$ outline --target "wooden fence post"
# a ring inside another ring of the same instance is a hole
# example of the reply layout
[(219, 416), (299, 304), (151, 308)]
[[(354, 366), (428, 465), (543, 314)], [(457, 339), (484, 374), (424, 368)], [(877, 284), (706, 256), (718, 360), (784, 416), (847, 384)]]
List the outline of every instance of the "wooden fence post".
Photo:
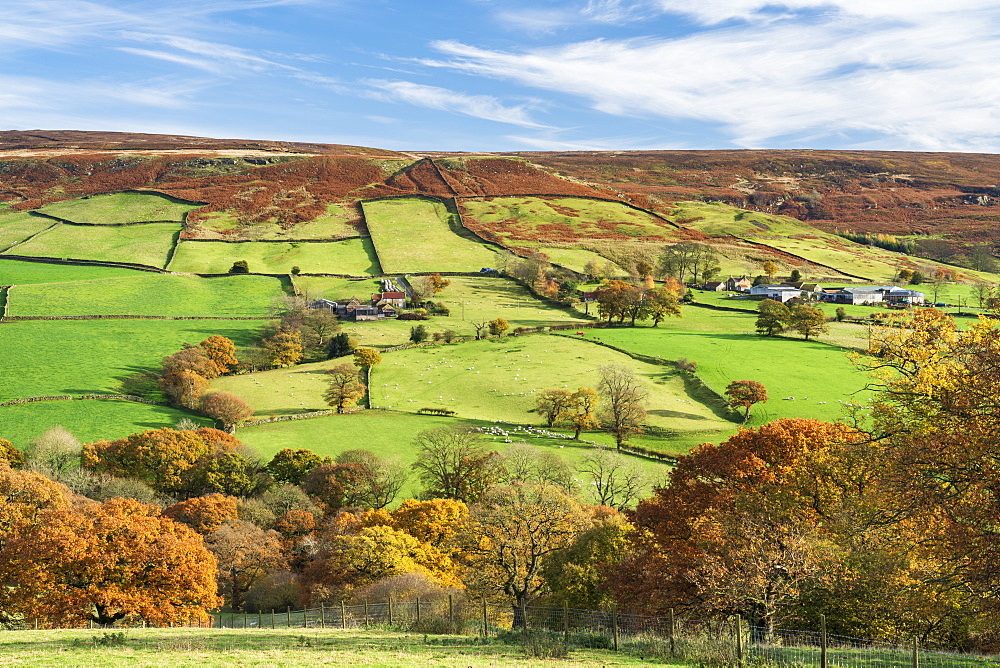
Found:
[(676, 653), (676, 627), (674, 609), (670, 607), (669, 612), (669, 639), (670, 651), (672, 658)]
[(259, 609), (257, 617), (257, 628), (259, 629), (263, 628), (262, 615), (262, 613)]
[(321, 603), (321, 617), (320, 624), (321, 628), (325, 629), (325, 603)]
[(919, 668), (919, 651), (918, 640), (916, 636), (913, 637), (912, 660), (912, 668)]
[(448, 598), (448, 609), (449, 629), (449, 633), (454, 634), (455, 632), (454, 610), (453, 603), (453, 595), (449, 593)]
[(393, 603), (391, 595), (388, 599), (388, 622), (389, 626), (393, 626)]
[(272, 607), (270, 615), (271, 619), (271, 626), (272, 630), (276, 628), (275, 621), (275, 613), (273, 608)]
[(618, 623), (617, 606), (612, 608), (612, 621), (613, 643), (613, 650), (618, 653), (619, 650), (619, 640)]
[(564, 599), (563, 606), (563, 627), (564, 643), (568, 644), (569, 632), (569, 623), (568, 606), (568, 602)]
[(740, 614), (736, 614), (735, 617), (736, 644), (737, 660), (742, 663), (744, 657), (744, 653), (742, 631), (742, 618)]
[(291, 629), (291, 606), (288, 606), (286, 612), (286, 619), (287, 627)]
[(828, 668), (828, 644), (826, 618), (824, 613), (820, 615), (821, 627), (821, 655), (820, 660), (821, 668)]
[(364, 624), (366, 628), (370, 625), (369, 616), (369, 606), (368, 599), (364, 599)]
[(484, 637), (489, 636), (488, 629), (488, 613), (486, 600), (484, 597), (482, 600), (482, 611), (483, 633)]
[(342, 628), (347, 630), (347, 626), (346, 605), (343, 599), (341, 602), (341, 614)]

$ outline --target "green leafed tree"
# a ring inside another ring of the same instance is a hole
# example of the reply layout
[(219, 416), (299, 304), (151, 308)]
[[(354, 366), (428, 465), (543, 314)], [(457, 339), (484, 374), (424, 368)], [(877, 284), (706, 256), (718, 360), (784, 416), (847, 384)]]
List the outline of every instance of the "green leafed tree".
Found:
[(759, 303), (758, 308), (759, 314), (756, 320), (756, 329), (758, 334), (762, 336), (773, 336), (779, 332), (790, 323), (791, 316), (791, 312), (787, 306), (777, 301), (769, 299), (764, 299)]
[(807, 340), (811, 337), (817, 336), (828, 331), (825, 314), (821, 309), (807, 304), (797, 304), (790, 309), (790, 323), (793, 328)]

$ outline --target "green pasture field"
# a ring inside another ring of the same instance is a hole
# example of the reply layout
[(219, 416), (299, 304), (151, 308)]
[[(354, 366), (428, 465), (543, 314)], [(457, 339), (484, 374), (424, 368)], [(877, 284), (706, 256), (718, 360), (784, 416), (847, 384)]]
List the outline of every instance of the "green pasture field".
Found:
[(460, 236), (461, 229), (456, 217), (440, 202), (425, 198), (412, 197), (390, 200), (367, 201), (362, 203), (368, 228), (385, 272), (475, 272), (484, 267), (495, 267), (497, 260), (496, 251), (474, 239), (472, 235)]
[(333, 239), (345, 236), (358, 235), (358, 229), (349, 223), (361, 220), (355, 207), (341, 204), (329, 203), (326, 213), (310, 221), (297, 224), (288, 230), (280, 230), (273, 238), (286, 239)]
[(567, 235), (580, 239), (597, 238), (609, 232), (637, 238), (654, 237), (669, 239), (676, 237), (676, 229), (656, 217), (615, 202), (569, 197), (544, 198), (538, 197), (497, 197), (486, 199), (462, 199), (466, 217), (482, 224), (496, 233), (505, 244), (522, 245), (518, 242), (523, 239), (539, 241), (566, 241)]
[(675, 209), (670, 218), (675, 221), (684, 220), (681, 224), (685, 227), (698, 230), (712, 236), (722, 236), (731, 235), (739, 237), (807, 235), (811, 234), (827, 236), (827, 233), (822, 232), (792, 217), (772, 215), (760, 212), (747, 211), (719, 202), (683, 201), (673, 203)]
[(42, 283), (52, 283), (105, 278), (146, 276), (153, 275), (149, 272), (124, 268), (81, 265), (68, 265), (20, 260), (5, 259), (0, 255), (0, 285), (24, 285)]
[(242, 275), (205, 278), (143, 273), (137, 276), (81, 280), (57, 283), (16, 286), (8, 293), (8, 316), (63, 315), (153, 315), (176, 316), (266, 317), (280, 297), (292, 291), (288, 280), (264, 276)]
[[(275, 223), (259, 224), (240, 229), (235, 238), (288, 240), (317, 239), (328, 239), (332, 240), (343, 237), (358, 235), (358, 229), (349, 223), (360, 220), (354, 209), (346, 205), (332, 203), (327, 205), (326, 213), (310, 221), (297, 224), (287, 230)], [(228, 211), (204, 213), (199, 222), (201, 227), (214, 232), (229, 231), (240, 227), (240, 221), (235, 213)]]
[(33, 215), (29, 212), (13, 212), (0, 210), (0, 251), (9, 250), (11, 246), (27, 239), (33, 235), (55, 224), (51, 219)]
[(158, 369), (163, 357), (179, 350), (184, 342), (196, 344), (214, 334), (229, 337), (238, 346), (249, 345), (260, 326), (260, 321), (196, 320), (189, 321), (150, 320), (75, 320), (71, 321), (27, 321), (0, 324), (0, 401), (38, 396), (115, 392), (120, 378), (138, 371)]
[(381, 291), (381, 283), (376, 279), (368, 277), (361, 279), (350, 279), (322, 276), (308, 276), (300, 275), (294, 277), (294, 282), (300, 293), (311, 299), (348, 299), (353, 296), (363, 301), (370, 299), (371, 295)]
[[(617, 351), (568, 338), (539, 335), (531, 335), (402, 350), (384, 354), (382, 363), (371, 370), (371, 406), (411, 412), (427, 407), (453, 409), (460, 418), (507, 421), (522, 424), (543, 424), (534, 411), (536, 393), (551, 388), (596, 387), (599, 380), (597, 367), (604, 364), (620, 364), (635, 370), (650, 392), (648, 423), (671, 434), (670, 441), (659, 448), (686, 448), (697, 443), (713, 439), (732, 430), (733, 423), (714, 414), (711, 409), (686, 394), (683, 381), (672, 368), (641, 363)], [(326, 388), (325, 371), (346, 360), (331, 360), (290, 368), (215, 379), (213, 387), (242, 396), (262, 417), (329, 409), (322, 396)]]
[[(447, 640), (446, 645), (419, 633), (378, 629), (240, 629), (150, 628), (129, 630), (123, 646), (99, 647), (93, 641), (109, 634), (102, 630), (12, 631), (0, 634), (0, 654), (9, 666), (51, 667), (60, 666), (87, 666), (93, 668), (123, 668), (143, 666), (195, 666), (211, 668), (226, 666), (283, 666), (308, 668), (316, 666), (383, 668), (408, 668), (412, 666), (430, 666), (445, 668), (491, 668), (502, 665), (526, 667), (592, 668), (626, 666), (648, 666), (649, 662), (637, 656), (605, 650), (573, 648), (566, 659), (529, 659), (520, 646), (512, 644), (483, 644), (471, 636), (433, 636)], [(656, 663), (667, 668), (678, 668), (682, 663)]]
[[(343, 330), (358, 340), (360, 344), (385, 348), (408, 343), (411, 328), (422, 324), (431, 332), (440, 332), (449, 329), (461, 336), (472, 336), (476, 333), (472, 323), (492, 320), (500, 316), (508, 320), (512, 328), (586, 322), (574, 309), (554, 307), (536, 298), (517, 282), (505, 278), (482, 276), (450, 276), (451, 284), (431, 300), (449, 308), (450, 315), (432, 315), (427, 321), (407, 321), (388, 319), (378, 321), (354, 322), (346, 321), (342, 323)], [(372, 293), (381, 291), (379, 282), (375, 280), (358, 281), (329, 277), (297, 276), (295, 282), (300, 292), (312, 298), (345, 299), (355, 296), (365, 302)]]
[(120, 223), (145, 222), (182, 222), (189, 211), (199, 208), (204, 204), (182, 202), (162, 195), (151, 193), (122, 192), (110, 194), (103, 194), (55, 203), (41, 208), (38, 212), (73, 222), (102, 225)]
[(169, 407), (123, 401), (101, 400), (43, 401), (0, 408), (0, 438), (5, 438), (21, 449), (33, 439), (54, 426), (62, 426), (83, 442), (119, 438), (144, 430), (175, 426), (184, 417), (206, 426), (214, 426), (213, 421), (201, 415)]
[(330, 273), (352, 275), (376, 274), (381, 272), (371, 241), (365, 237), (325, 243), (287, 242), (249, 242), (235, 243), (204, 241), (181, 241), (169, 267), (171, 271), (189, 273), (227, 273), (235, 260), (247, 260), (251, 273), (289, 273), (294, 265), (306, 273)]
[[(496, 426), (493, 422), (421, 415), (380, 410), (363, 410), (355, 413), (272, 423), (238, 429), (236, 436), (267, 460), (283, 448), (307, 448), (320, 455), (334, 457), (345, 450), (361, 448), (367, 449), (379, 456), (395, 460), (408, 468), (416, 459), (418, 452), (412, 442), (420, 432), (442, 426), (461, 425), (483, 427)], [(502, 453), (511, 446), (527, 444), (562, 457), (572, 466), (577, 466), (593, 449), (593, 445), (568, 439), (544, 438), (526, 433), (523, 429), (515, 433), (513, 425), (500, 425), (510, 433), (510, 443), (498, 436), (483, 435), (483, 444)], [(641, 468), (651, 485), (662, 483), (670, 473), (668, 464), (631, 456), (629, 460)], [(590, 432), (580, 438), (614, 448), (614, 439), (606, 434)], [(412, 476), (401, 493), (402, 498), (418, 496), (421, 489), (419, 480)], [(671, 450), (678, 453), (686, 451), (687, 446)]]
[(617, 265), (596, 252), (579, 248), (541, 245), (533, 248), (547, 255), (550, 262), (566, 267), (579, 273), (584, 273), (586, 265), (593, 259), (601, 268), (610, 263), (616, 272), (623, 275), (627, 273)]
[(571, 309), (553, 306), (534, 297), (521, 285), (509, 278), (485, 277), (449, 277), (452, 283), (431, 300), (448, 308), (450, 312), (449, 316), (435, 316), (425, 323), (431, 330), (452, 329), (460, 333), (474, 334), (474, 330), (469, 323), (503, 317), (511, 324), (511, 328), (576, 323), (585, 320), (576, 316)]
[[(856, 243), (836, 235), (821, 231), (793, 218), (746, 211), (717, 202), (679, 202), (673, 220), (699, 218), (683, 225), (714, 236), (731, 235), (799, 256), (811, 262), (828, 267), (836, 271), (878, 284), (887, 284), (900, 268), (917, 266), (932, 269), (941, 266), (954, 271), (953, 267), (929, 260)], [(998, 275), (959, 268), (958, 272), (966, 281), (983, 280), (994, 283), (1000, 280)]]
[(586, 330), (585, 337), (605, 342), (626, 350), (670, 360), (684, 358), (698, 362), (697, 373), (709, 387), (721, 393), (731, 381), (747, 379), (762, 382), (768, 390), (769, 401), (752, 409), (749, 425), (759, 425), (782, 417), (803, 417), (831, 420), (844, 418), (844, 404), (863, 404), (869, 395), (863, 389), (867, 381), (866, 375), (854, 366), (844, 349), (816, 340), (805, 341), (796, 335), (784, 337), (761, 337), (754, 334), (754, 315), (685, 307), (684, 320), (672, 319), (661, 324), (659, 328), (643, 327), (614, 329)]
[(120, 227), (79, 226), (60, 224), (12, 250), (14, 254), (28, 256), (136, 263), (162, 268), (166, 265), (168, 258), (181, 229), (181, 223), (149, 223), (140, 225)]

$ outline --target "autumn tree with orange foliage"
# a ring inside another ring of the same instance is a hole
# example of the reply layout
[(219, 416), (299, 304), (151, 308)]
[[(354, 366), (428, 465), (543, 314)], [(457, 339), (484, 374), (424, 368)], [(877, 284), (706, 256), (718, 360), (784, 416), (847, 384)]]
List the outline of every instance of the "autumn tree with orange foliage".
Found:
[(231, 340), (226, 337), (219, 335), (212, 335), (199, 344), (204, 351), (206, 355), (217, 367), (221, 373), (227, 373), (231, 371), (236, 367), (238, 363), (235, 346)]
[(751, 407), (759, 403), (763, 403), (767, 401), (768, 397), (766, 389), (764, 385), (758, 381), (750, 380), (739, 380), (737, 381), (732, 381), (727, 387), (724, 393), (728, 398), (728, 405), (733, 408), (743, 408), (745, 412), (744, 415), (744, 423), (748, 420)]
[(0, 438), (0, 459), (5, 461), (13, 468), (21, 468), (25, 462), (24, 454), (19, 450), (13, 446), (11, 442), (5, 439)]
[(55, 482), (36, 472), (12, 469), (4, 460), (0, 459), (0, 544), (13, 532), (36, 522), (42, 510), (61, 509), (69, 507), (71, 492), (65, 485)]
[[(615, 573), (611, 582), (620, 600), (630, 600), (642, 611), (659, 614), (673, 607), (710, 615), (739, 612), (768, 635), (784, 610), (795, 603), (805, 587), (822, 577), (821, 565), (828, 536), (821, 529), (826, 517), (840, 517), (858, 501), (850, 496), (852, 477), (830, 464), (840, 450), (854, 448), (863, 438), (844, 425), (804, 419), (783, 419), (755, 429), (743, 430), (720, 445), (705, 444), (680, 457), (667, 486), (656, 489), (653, 497), (639, 504), (634, 516), (633, 555)], [(869, 509), (858, 503), (855, 518), (866, 522)]]
[(240, 441), (226, 432), (209, 428), (201, 428), (192, 430), (161, 429), (149, 430), (112, 441), (99, 441), (84, 445), (82, 462), (85, 468), (119, 477), (128, 477), (140, 480), (157, 490), (168, 494), (183, 495), (191, 493), (192, 476), (197, 473), (197, 469), (219, 455), (232, 452), (243, 446)]
[(159, 508), (119, 497), (101, 504), (91, 502), (81, 507), (44, 510), (38, 523), (15, 532), (0, 550), (0, 609), (38, 620), (41, 624), (57, 626), (91, 622), (105, 627), (121, 620), (144, 621), (155, 624), (199, 622), (209, 619), (206, 610), (214, 608), (221, 602), (216, 595), (215, 559), (205, 548), (200, 536), (188, 527), (160, 515)]
[(189, 526), (202, 535), (210, 534), (220, 527), (225, 522), (238, 518), (239, 501), (234, 497), (216, 493), (189, 499), (167, 507), (163, 512), (163, 516), (168, 517)]
[(218, 391), (202, 395), (200, 402), (200, 409), (206, 415), (221, 422), (226, 431), (233, 431), (235, 426), (253, 417), (254, 413), (253, 408), (238, 396), (228, 392)]
[(226, 594), (229, 604), (235, 609), (242, 609), (246, 592), (256, 583), (268, 575), (284, 570), (288, 564), (288, 557), (280, 536), (276, 531), (263, 529), (249, 522), (237, 519), (228, 521), (206, 537), (206, 545), (218, 562), (219, 592)]

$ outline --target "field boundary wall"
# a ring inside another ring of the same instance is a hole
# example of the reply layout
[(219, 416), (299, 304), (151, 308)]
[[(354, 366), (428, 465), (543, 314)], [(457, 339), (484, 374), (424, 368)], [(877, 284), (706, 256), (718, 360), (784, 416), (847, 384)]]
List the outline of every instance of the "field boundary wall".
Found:
[[(371, 245), (378, 265), (379, 275), (385, 275), (383, 262), (373, 236), (371, 236), (371, 229), (368, 223), (368, 219), (364, 205), (365, 201), (377, 201), (375, 200), (364, 200), (358, 202), (359, 206), (358, 207), (361, 221), (365, 228), (369, 233), (369, 237), (371, 240)], [(381, 200), (386, 198), (377, 198)]]
[(73, 265), (99, 266), (125, 268), (156, 273), (170, 273), (166, 269), (149, 265), (135, 263), (80, 259), (74, 258), (54, 258), (35, 256), (24, 256), (5, 252), (0, 255), (0, 259), (8, 259), (37, 262), (49, 264)]
[(360, 239), (369, 238), (364, 235), (357, 234), (348, 236), (326, 239), (224, 239), (202, 238), (183, 238), (182, 241), (190, 242), (209, 243), (228, 243), (232, 244), (259, 243), (334, 243), (354, 239)]
[[(5, 253), (36, 238), (36, 237), (57, 227), (60, 223), (58, 221), (20, 241), (16, 242), (3, 250), (2, 252)], [(30, 214), (40, 217), (45, 217), (35, 213), (31, 210)]]
[(169, 402), (162, 402), (148, 399), (132, 395), (114, 394), (85, 394), (78, 397), (70, 395), (57, 395), (23, 398), (11, 400), (0, 403), (0, 407), (47, 401), (97, 400), (104, 400), (125, 401), (150, 405), (163, 406), (169, 406)]

